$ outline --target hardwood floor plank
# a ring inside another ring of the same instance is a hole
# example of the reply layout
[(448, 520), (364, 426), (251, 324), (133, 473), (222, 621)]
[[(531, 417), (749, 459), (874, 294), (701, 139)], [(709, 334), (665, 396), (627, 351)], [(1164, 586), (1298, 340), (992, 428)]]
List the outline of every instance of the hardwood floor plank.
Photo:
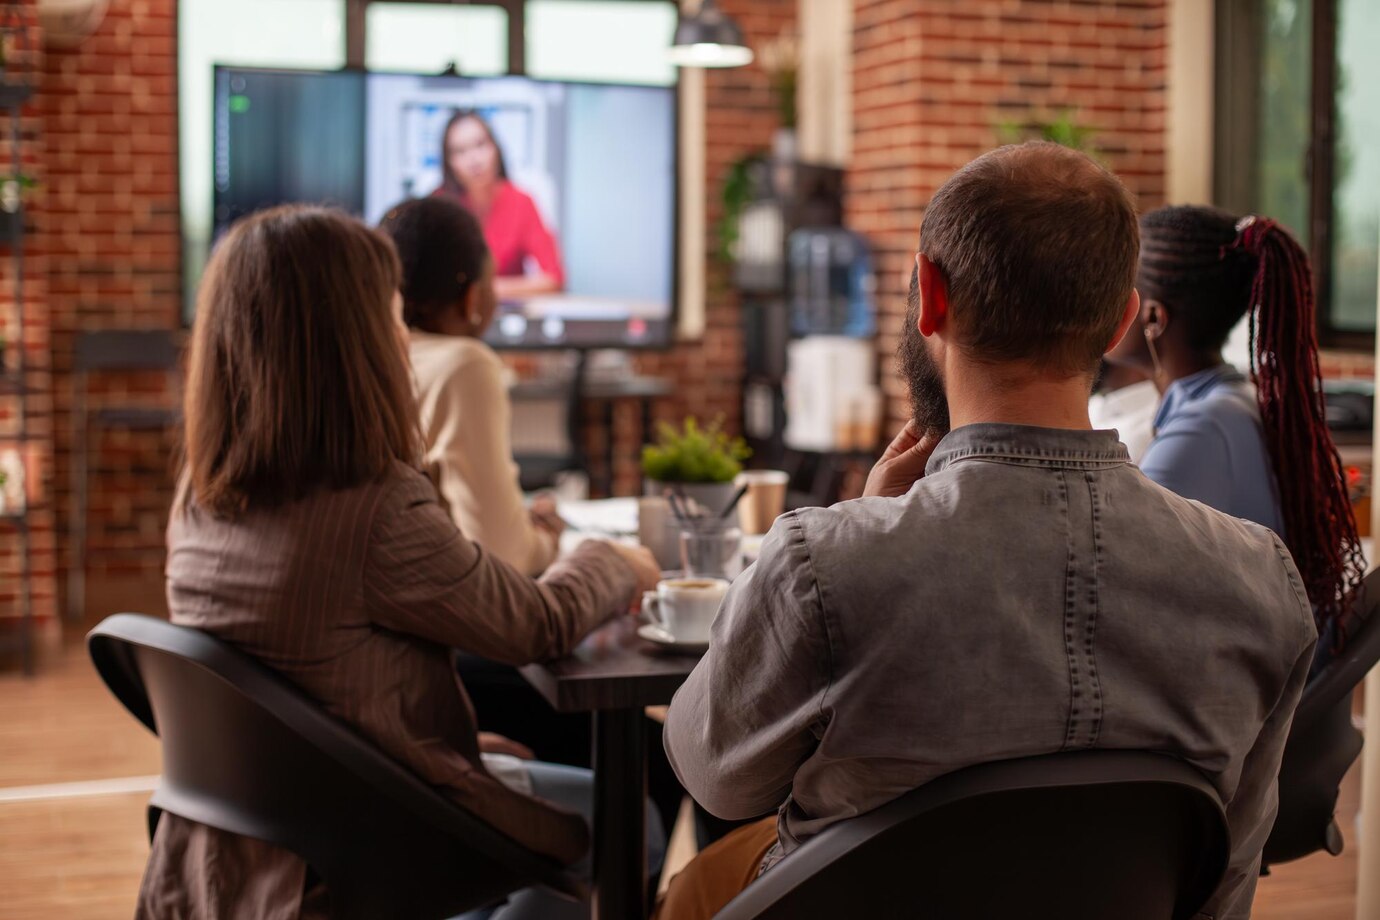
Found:
[(0, 674), (0, 773), (0, 787), (87, 780), (158, 773), (162, 767), (158, 742), (106, 689), (87, 656), (83, 645), (70, 645), (45, 660), (43, 668), (32, 679), (13, 672)]
[(148, 848), (144, 829), (148, 793), (0, 803), (0, 879), (4, 894), (0, 899), (0, 920), (31, 920), (35, 918), (117, 918), (127, 920), (132, 916)]

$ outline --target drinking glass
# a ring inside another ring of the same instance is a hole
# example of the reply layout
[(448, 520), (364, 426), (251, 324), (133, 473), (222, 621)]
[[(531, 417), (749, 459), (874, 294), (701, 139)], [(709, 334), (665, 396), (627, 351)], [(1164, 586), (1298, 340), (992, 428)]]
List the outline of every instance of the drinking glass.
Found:
[(706, 523), (682, 530), (680, 537), (681, 560), (686, 577), (718, 578), (732, 580), (742, 570), (741, 555), (742, 531), (736, 526), (713, 526)]

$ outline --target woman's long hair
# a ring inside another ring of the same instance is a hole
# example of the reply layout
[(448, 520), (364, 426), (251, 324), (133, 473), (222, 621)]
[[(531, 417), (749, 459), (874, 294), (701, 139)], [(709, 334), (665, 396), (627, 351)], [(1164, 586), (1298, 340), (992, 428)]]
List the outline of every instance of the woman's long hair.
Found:
[(1240, 220), (1210, 207), (1164, 207), (1148, 214), (1142, 219), (1142, 256), (1138, 285), (1144, 297), (1169, 305), (1175, 322), (1183, 322), (1191, 348), (1221, 349), (1238, 320), (1248, 313), (1252, 345), (1251, 369), (1256, 385), (1264, 435), (1276, 477), (1284, 518), (1284, 539), (1302, 576), (1320, 631), (1335, 623), (1337, 647), (1342, 644), (1354, 594), (1365, 572), (1343, 466), (1327, 425), (1316, 337), (1314, 293), (1308, 257), (1293, 237), (1273, 220), (1253, 217)]
[(468, 192), (462, 181), (452, 170), (449, 159), (449, 140), (451, 131), (455, 125), (464, 120), (473, 120), (483, 128), (496, 153), (498, 179), (508, 179), (505, 160), (502, 148), (498, 143), (491, 126), (483, 116), (475, 109), (460, 109), (455, 112), (448, 121), (441, 136), (441, 159), (443, 178), (441, 189), (462, 200), (467, 196)]
[(346, 214), (320, 207), (284, 206), (255, 214), (237, 223), (216, 246), (200, 286), (185, 398), (184, 489), (179, 500), (222, 517), (292, 501), (318, 488), (343, 489), (379, 478), (396, 460), (415, 464), (420, 456), (420, 436), (410, 374), (392, 304), (401, 274), (392, 242)]

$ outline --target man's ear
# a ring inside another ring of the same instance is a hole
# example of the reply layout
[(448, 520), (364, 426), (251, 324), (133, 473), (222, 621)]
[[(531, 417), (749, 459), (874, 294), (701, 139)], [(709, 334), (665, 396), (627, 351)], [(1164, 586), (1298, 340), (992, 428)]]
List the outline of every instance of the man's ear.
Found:
[(916, 257), (919, 291), (918, 329), (921, 334), (927, 337), (942, 329), (945, 324), (949, 310), (949, 302), (947, 288), (947, 281), (940, 269), (936, 266), (922, 253), (917, 253)]
[(1133, 327), (1137, 326), (1140, 319), (1141, 309), (1141, 302), (1139, 292), (1133, 287), (1129, 298), (1123, 310), (1123, 315), (1109, 344), (1106, 349), (1106, 354), (1114, 350)]

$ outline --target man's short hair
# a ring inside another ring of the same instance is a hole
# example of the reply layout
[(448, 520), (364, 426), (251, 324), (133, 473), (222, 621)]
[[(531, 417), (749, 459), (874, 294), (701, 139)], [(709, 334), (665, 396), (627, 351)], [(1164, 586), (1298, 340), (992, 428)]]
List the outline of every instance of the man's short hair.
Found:
[(1134, 203), (1119, 179), (1088, 156), (1050, 142), (1033, 142), (994, 149), (960, 169), (933, 195), (922, 222), (920, 250), (946, 279), (951, 313), (959, 344), (979, 359), (998, 361), (1027, 360), (1063, 373), (1093, 373), (1114, 334), (1134, 285), (1139, 248), (1139, 233)]

